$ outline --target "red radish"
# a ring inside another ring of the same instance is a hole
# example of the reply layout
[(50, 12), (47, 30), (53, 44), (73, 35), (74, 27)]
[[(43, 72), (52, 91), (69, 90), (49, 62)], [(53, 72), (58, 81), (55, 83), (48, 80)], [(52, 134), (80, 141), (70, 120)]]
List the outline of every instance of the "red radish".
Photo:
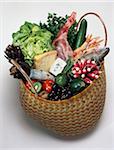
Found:
[(80, 59), (82, 60), (78, 60), (74, 65), (72, 69), (72, 74), (73, 72), (74, 78), (76, 78), (81, 77), (85, 82), (89, 84), (93, 82), (92, 81), (93, 79), (97, 79), (98, 78), (100, 73), (99, 68), (95, 62), (96, 61), (89, 60), (91, 59), (86, 60), (84, 59)]

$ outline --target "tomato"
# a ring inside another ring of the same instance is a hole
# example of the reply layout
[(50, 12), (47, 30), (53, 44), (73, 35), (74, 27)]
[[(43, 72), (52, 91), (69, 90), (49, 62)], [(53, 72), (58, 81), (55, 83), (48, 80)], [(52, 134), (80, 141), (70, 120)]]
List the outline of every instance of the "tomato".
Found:
[(52, 87), (54, 83), (54, 81), (52, 80), (45, 80), (43, 83), (42, 87), (43, 89), (44, 90), (49, 93), (52, 91)]

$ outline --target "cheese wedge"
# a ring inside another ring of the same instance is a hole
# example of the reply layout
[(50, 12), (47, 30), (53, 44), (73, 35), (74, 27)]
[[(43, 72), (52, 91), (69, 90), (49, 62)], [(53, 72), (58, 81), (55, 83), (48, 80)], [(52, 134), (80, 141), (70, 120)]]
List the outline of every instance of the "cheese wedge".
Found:
[(57, 55), (57, 51), (53, 50), (53, 51), (46, 52), (42, 54), (38, 55), (37, 54), (34, 58), (34, 68), (38, 70), (40, 70), (49, 71), (51, 66), (54, 62), (56, 59)]

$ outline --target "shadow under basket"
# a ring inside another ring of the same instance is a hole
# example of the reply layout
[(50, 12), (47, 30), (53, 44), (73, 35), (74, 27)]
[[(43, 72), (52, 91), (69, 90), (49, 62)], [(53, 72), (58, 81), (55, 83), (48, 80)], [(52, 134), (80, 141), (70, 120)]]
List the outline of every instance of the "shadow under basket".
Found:
[(102, 72), (99, 77), (99, 78), (93, 81), (93, 83), (80, 93), (68, 99), (60, 101), (52, 101), (44, 99), (38, 96), (36, 96), (30, 91), (26, 88), (25, 84), (21, 81), (19, 82), (20, 84), (20, 93), (21, 103), (23, 108), (26, 112), (28, 114), (35, 119), (40, 121), (42, 125), (56, 133), (62, 135), (66, 136), (70, 136), (80, 134), (82, 134), (93, 128), (96, 124), (101, 116), (103, 109), (105, 101), (106, 87), (105, 69), (104, 64), (100, 67)]

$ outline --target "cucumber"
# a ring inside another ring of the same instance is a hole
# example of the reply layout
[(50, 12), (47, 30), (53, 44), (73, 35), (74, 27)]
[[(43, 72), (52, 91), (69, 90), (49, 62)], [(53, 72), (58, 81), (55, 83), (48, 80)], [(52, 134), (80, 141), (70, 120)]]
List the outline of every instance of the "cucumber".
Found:
[(83, 19), (80, 24), (79, 31), (77, 32), (76, 45), (76, 49), (82, 45), (85, 40), (86, 33), (87, 27), (87, 21), (84, 19)]

